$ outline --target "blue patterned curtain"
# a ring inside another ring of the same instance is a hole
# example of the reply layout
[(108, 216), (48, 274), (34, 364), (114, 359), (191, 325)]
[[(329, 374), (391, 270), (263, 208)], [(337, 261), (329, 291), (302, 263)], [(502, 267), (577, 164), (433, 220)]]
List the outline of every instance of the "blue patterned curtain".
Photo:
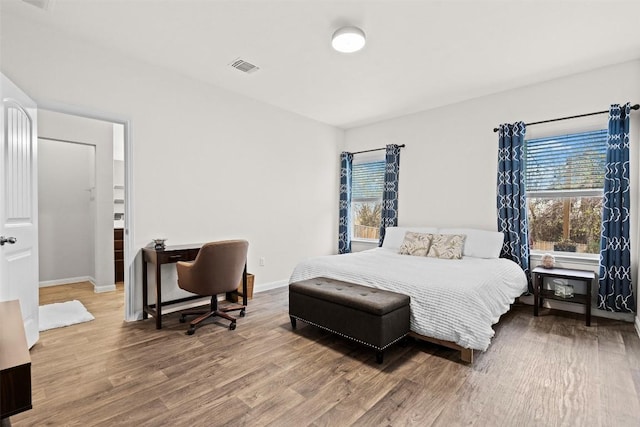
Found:
[(381, 246), (384, 239), (385, 231), (385, 227), (397, 226), (398, 218), (398, 199), (399, 179), (400, 147), (395, 144), (390, 144), (386, 146), (386, 157), (385, 174), (382, 203), (379, 246)]
[(629, 181), (629, 118), (631, 107), (629, 103), (623, 106), (616, 104), (612, 105), (610, 109), (608, 131), (602, 221), (603, 220), (600, 253), (598, 308), (611, 311), (624, 312), (635, 312), (635, 299), (632, 291), (630, 257), (630, 242), (629, 237), (630, 225), (629, 206), (630, 208)]
[(499, 138), (497, 190), (498, 230), (506, 234), (501, 256), (513, 260), (521, 266), (529, 281), (529, 247), (524, 166), (523, 152), (526, 127), (522, 121), (512, 124), (504, 124), (499, 126)]
[(341, 152), (341, 159), (340, 188), (339, 213), (339, 235), (338, 250), (339, 254), (347, 253), (351, 253), (351, 210), (352, 170), (353, 154), (346, 152)]

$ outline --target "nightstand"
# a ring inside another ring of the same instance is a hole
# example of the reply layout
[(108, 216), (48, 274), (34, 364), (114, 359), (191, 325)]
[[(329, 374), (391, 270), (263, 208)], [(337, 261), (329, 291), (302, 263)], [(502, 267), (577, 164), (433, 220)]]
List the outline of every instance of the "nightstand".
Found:
[[(534, 293), (534, 316), (538, 316), (540, 307), (542, 307), (543, 301), (546, 298), (565, 302), (581, 304), (585, 305), (586, 326), (591, 326), (591, 299), (592, 285), (595, 279), (595, 274), (593, 271), (572, 269), (554, 268), (550, 269), (538, 266), (532, 270)], [(574, 294), (569, 298), (555, 295), (554, 290), (544, 289), (543, 284), (545, 277), (552, 278), (558, 278), (584, 282), (586, 286), (586, 294)]]

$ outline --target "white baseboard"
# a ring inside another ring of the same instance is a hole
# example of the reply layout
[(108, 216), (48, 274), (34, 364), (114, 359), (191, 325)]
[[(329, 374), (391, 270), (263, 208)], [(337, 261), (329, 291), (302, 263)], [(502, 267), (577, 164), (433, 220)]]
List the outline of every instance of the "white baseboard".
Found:
[(101, 293), (114, 291), (116, 290), (116, 286), (114, 285), (116, 284), (99, 286), (94, 283), (94, 292), (97, 293)]
[(278, 281), (270, 282), (256, 285), (254, 288), (254, 292), (256, 292), (256, 293), (265, 291), (282, 287), (286, 286), (290, 283), (289, 282), (288, 280), (280, 280)]
[(635, 317), (635, 326), (636, 332), (640, 338), (640, 315)]
[(95, 285), (95, 278), (88, 276), (79, 276), (81, 277), (76, 277), (60, 279), (45, 281), (39, 282), (39, 288), (46, 287), (55, 286), (83, 282), (90, 282)]
[(94, 287), (94, 293), (100, 293), (113, 291), (117, 290), (115, 284), (109, 285), (97, 286), (94, 278), (90, 276), (79, 276), (81, 277), (76, 277), (61, 279), (39, 282), (39, 286), (40, 288), (83, 282), (90, 282)]
[[(162, 310), (163, 315), (188, 309), (210, 304), (210, 297), (204, 297), (203, 299), (199, 299), (185, 302), (180, 304), (173, 305), (169, 307), (163, 307)], [(217, 299), (220, 301), (224, 301), (224, 296), (221, 296)], [(139, 316), (142, 318), (142, 315)], [(152, 318), (152, 316), (149, 317)]]

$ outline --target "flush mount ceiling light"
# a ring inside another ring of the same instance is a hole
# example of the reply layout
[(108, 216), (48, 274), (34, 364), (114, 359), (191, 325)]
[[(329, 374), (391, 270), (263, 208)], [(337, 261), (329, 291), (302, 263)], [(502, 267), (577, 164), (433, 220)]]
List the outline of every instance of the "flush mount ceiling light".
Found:
[(332, 39), (332, 46), (336, 51), (344, 53), (352, 53), (361, 50), (364, 46), (366, 41), (364, 32), (359, 28), (351, 26), (343, 27), (334, 32)]

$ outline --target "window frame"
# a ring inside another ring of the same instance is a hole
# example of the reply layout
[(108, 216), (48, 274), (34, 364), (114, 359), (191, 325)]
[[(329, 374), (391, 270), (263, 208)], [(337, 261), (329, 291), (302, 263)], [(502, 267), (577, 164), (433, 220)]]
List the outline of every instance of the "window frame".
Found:
[[(527, 211), (529, 211), (528, 203), (529, 199), (557, 199), (591, 197), (604, 197), (604, 177), (605, 173), (603, 171), (603, 188), (597, 189), (543, 190), (528, 190), (525, 183), (525, 192), (527, 200)], [(533, 259), (541, 259), (542, 255), (546, 253), (552, 253), (556, 259), (572, 262), (591, 264), (599, 261), (600, 253), (575, 252), (547, 251), (530, 248), (530, 254)], [(606, 131), (606, 129), (600, 128), (592, 130), (574, 131), (568, 133), (563, 131), (563, 134), (557, 133), (548, 136), (547, 138), (561, 137), (567, 135), (586, 134), (595, 131)], [(525, 146), (524, 148), (525, 180), (526, 176), (527, 159), (526, 157), (528, 140), (525, 140)], [(528, 226), (528, 232), (530, 232), (530, 223)], [(540, 138), (530, 138), (534, 140)]]
[[(379, 239), (380, 238), (370, 239), (355, 237), (356, 216), (354, 207), (355, 203), (380, 203), (382, 206), (383, 192), (383, 188), (381, 189), (379, 198), (364, 197), (362, 198), (356, 198), (353, 193), (354, 184), (353, 181), (354, 174), (352, 172), (352, 188), (350, 212), (350, 238), (352, 242), (367, 243), (378, 243)], [(354, 168), (358, 165), (373, 163), (385, 162), (385, 155), (383, 151), (382, 154), (373, 152), (375, 153), (369, 153), (357, 154), (357, 161), (355, 155), (352, 167)], [(384, 179), (384, 167), (381, 173)], [(380, 222), (376, 227), (380, 228)]]
[[(604, 191), (600, 191), (588, 190), (567, 190), (569, 191), (545, 192), (535, 192), (536, 196), (527, 192), (527, 201), (531, 198), (544, 199), (548, 199), (590, 197), (603, 197)], [(556, 259), (561, 258), (569, 260), (586, 260), (599, 261), (599, 253), (575, 252), (553, 251), (534, 249), (530, 248), (530, 255), (540, 257), (544, 254), (551, 253)], [(529, 208), (527, 205), (527, 211)]]

